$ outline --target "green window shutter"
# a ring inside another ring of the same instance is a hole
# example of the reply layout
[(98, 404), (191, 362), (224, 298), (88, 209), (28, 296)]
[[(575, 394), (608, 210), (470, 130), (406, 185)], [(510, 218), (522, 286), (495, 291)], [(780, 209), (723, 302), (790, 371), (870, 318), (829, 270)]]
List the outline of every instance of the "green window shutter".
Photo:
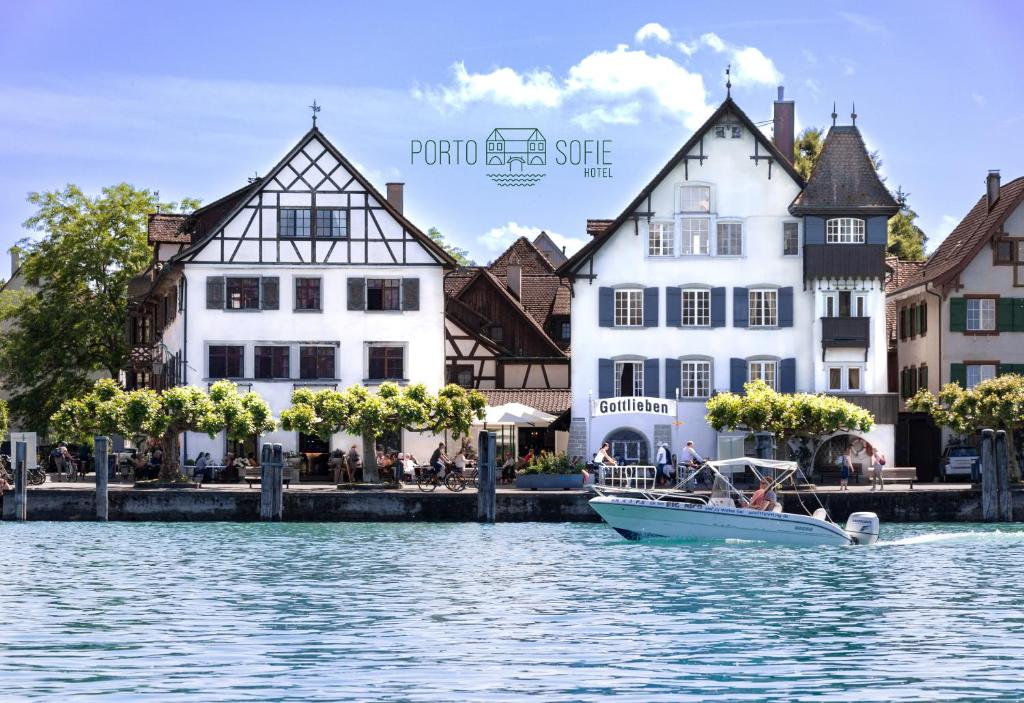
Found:
[(927, 330), (927, 302), (921, 302), (918, 307), (920, 332), (922, 336), (926, 334)]
[(966, 365), (961, 363), (952, 363), (950, 369), (950, 383), (959, 383), (962, 387), (966, 389), (967, 383)]
[(950, 298), (949, 312), (950, 318), (950, 332), (964, 332), (966, 329), (966, 314), (967, 306), (966, 301), (963, 297)]
[(1013, 324), (1013, 331), (1024, 331), (1024, 298), (1015, 298), (1014, 301)]
[(920, 318), (918, 312), (918, 305), (914, 305), (909, 308), (909, 312), (912, 323), (912, 336), (916, 337), (921, 334), (920, 325)]
[(1015, 300), (1011, 298), (1000, 298), (997, 302), (997, 328), (999, 332), (1009, 332), (1014, 330), (1014, 307)]
[(918, 389), (928, 389), (928, 366), (920, 366), (918, 374)]

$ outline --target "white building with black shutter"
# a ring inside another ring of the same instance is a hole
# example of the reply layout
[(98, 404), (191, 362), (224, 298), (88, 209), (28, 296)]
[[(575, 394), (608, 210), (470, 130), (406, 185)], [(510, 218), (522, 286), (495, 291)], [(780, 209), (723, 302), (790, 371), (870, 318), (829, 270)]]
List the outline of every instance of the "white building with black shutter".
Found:
[[(338, 388), (360, 383), (372, 388), (384, 381), (421, 382), (435, 391), (444, 384), (444, 271), (454, 266), (452, 258), (403, 215), (403, 184), (388, 184), (386, 198), (314, 127), (263, 177), (188, 216), (152, 215), (149, 230), (154, 252), (153, 266), (133, 284), (129, 334), (133, 348), (127, 386), (160, 388), (180, 384), (206, 386), (223, 377), (260, 393), (276, 414), (289, 405), (292, 392), (297, 387)], [(318, 438), (277, 431), (262, 440), (282, 443), (286, 449), (315, 453), (347, 447), (358, 439), (337, 436), (326, 446)], [(228, 450), (258, 452), (255, 438), (240, 447), (230, 446), (224, 437), (189, 434), (182, 446), (187, 459), (207, 450), (217, 460)], [(397, 450), (429, 453), (433, 439), (407, 433), (386, 437), (382, 443)]]
[[(781, 99), (775, 103), (775, 138), (769, 140), (729, 96), (615, 220), (587, 223), (592, 240), (558, 269), (572, 284), (572, 417), (569, 454), (588, 456), (604, 441), (611, 442), (613, 454), (630, 462), (651, 463), (658, 443), (668, 441), (676, 452), (690, 439), (704, 455), (722, 457), (743, 455), (742, 434), (719, 435), (704, 421), (706, 399), (724, 389), (741, 393), (745, 382), (759, 377), (781, 392), (826, 391), (831, 365), (846, 369), (859, 364), (861, 376), (845, 376), (849, 385), (835, 388), (863, 404), (866, 394), (885, 392), (884, 296), (881, 292), (884, 250), (876, 265), (862, 238), (850, 238), (849, 249), (823, 237), (825, 226), (835, 228), (833, 213), (848, 218), (858, 209), (851, 201), (829, 210), (821, 195), (812, 203), (798, 200), (807, 185), (792, 166), (794, 105)], [(869, 355), (865, 339), (846, 340), (824, 316), (837, 313), (848, 293), (854, 295), (857, 332), (863, 327), (879, 347)], [(811, 235), (825, 250), (812, 249), (820, 261), (855, 260), (867, 269), (828, 271), (805, 257), (805, 212), (815, 212)], [(891, 452), (892, 425), (869, 439)], [(842, 161), (837, 159), (831, 177), (842, 180)], [(834, 294), (833, 308), (826, 314), (824, 301)], [(608, 402), (623, 398), (652, 399), (628, 403)]]

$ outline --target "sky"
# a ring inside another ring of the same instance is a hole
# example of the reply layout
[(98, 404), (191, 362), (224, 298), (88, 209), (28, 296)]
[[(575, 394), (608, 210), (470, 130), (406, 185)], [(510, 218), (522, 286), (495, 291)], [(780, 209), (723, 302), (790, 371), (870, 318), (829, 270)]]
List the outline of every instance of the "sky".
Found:
[[(848, 124), (854, 104), (867, 145), (880, 153), (887, 185), (905, 191), (933, 250), (983, 193), (986, 171), (1000, 168), (1004, 182), (1024, 175), (1024, 69), (1018, 57), (1024, 4), (1013, 2), (678, 2), (494, 3), (202, 2), (149, 3), (104, 1), (5, 0), (0, 5), (0, 243), (5, 249), (32, 233), (21, 226), (33, 211), (26, 194), (76, 184), (92, 194), (119, 181), (158, 191), (164, 202), (192, 196), (209, 203), (271, 169), (310, 127), (312, 101), (320, 105), (318, 127), (381, 191), (387, 181), (405, 182), (405, 213), (422, 229), (436, 227), (483, 264), (517, 237), (545, 231), (571, 252), (585, 241), (585, 219), (615, 217), (725, 97), (725, 67), (731, 64), (732, 96), (755, 122), (769, 121), (778, 84), (795, 103), (797, 127), (829, 125), (834, 100), (839, 124)], [(533, 187), (501, 187), (488, 178), (483, 156), (488, 135), (497, 127), (537, 127), (548, 141), (548, 163)], [(583, 164), (556, 163), (558, 141), (568, 155), (587, 147), (601, 172), (587, 174)], [(0, 257), (0, 276), (9, 276), (8, 257)], [(598, 165), (592, 152), (605, 148)]]

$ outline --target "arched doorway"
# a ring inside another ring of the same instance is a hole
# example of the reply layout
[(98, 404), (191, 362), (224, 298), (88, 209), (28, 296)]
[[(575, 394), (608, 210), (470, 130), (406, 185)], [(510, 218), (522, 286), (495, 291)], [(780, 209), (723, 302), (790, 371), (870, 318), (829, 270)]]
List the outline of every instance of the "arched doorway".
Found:
[(821, 441), (814, 454), (813, 461), (813, 470), (816, 477), (839, 475), (839, 457), (848, 450), (852, 450), (851, 458), (854, 469), (854, 475), (850, 478), (858, 483), (860, 479), (867, 477), (871, 465), (870, 444), (865, 438), (855, 434), (847, 433), (838, 433)]
[(649, 443), (644, 434), (632, 428), (619, 428), (609, 433), (604, 440), (610, 444), (611, 454), (621, 464), (633, 464), (646, 465), (650, 463), (649, 459), (650, 455)]

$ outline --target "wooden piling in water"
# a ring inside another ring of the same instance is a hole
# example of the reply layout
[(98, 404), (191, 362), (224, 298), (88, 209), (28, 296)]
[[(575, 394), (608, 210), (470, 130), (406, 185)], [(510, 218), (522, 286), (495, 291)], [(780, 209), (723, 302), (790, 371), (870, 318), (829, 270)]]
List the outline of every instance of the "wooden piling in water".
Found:
[(14, 510), (14, 519), (17, 521), (27, 521), (27, 488), (28, 482), (26, 458), (26, 442), (15, 442), (15, 487)]
[(109, 476), (108, 457), (109, 439), (104, 436), (94, 436), (94, 455), (96, 483), (96, 517), (98, 521), (107, 521), (109, 509), (108, 492), (108, 480)]
[(261, 486), (260, 519), (264, 521), (281, 521), (283, 517), (283, 457), (282, 444), (264, 444), (261, 453)]
[(478, 478), (477, 519), (482, 522), (494, 523), (496, 519), (496, 436), (495, 432), (481, 431), (478, 435)]
[(983, 429), (981, 433), (982, 490), (982, 510), (983, 520), (987, 522), (994, 522), (999, 520), (998, 505), (998, 485), (993, 444), (994, 440), (994, 433), (992, 429)]
[(1008, 443), (1005, 430), (997, 430), (994, 436), (994, 460), (996, 471), (997, 499), (997, 510), (998, 520), (1002, 522), (1011, 522), (1013, 518), (1013, 509), (1009, 483)]

